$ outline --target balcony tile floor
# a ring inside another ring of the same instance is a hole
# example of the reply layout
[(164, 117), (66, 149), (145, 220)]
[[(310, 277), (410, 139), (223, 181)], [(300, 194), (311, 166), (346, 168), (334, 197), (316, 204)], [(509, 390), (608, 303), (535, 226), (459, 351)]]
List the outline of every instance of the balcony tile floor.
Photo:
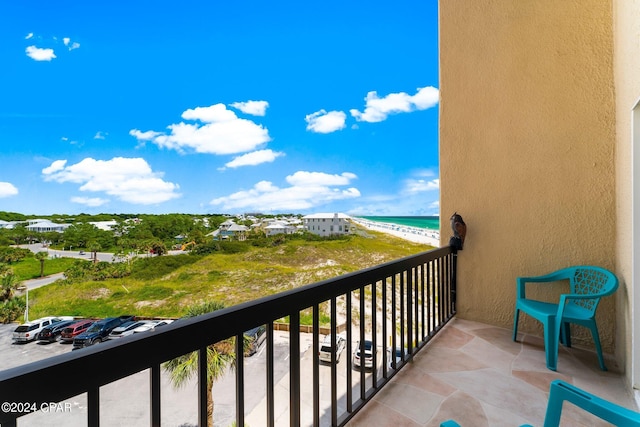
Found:
[[(505, 426), (512, 427), (527, 424), (542, 427), (547, 404), (549, 383), (555, 379), (562, 379), (598, 396), (637, 411), (633, 397), (625, 386), (619, 369), (613, 360), (606, 361), (609, 371), (603, 372), (599, 368), (595, 352), (576, 348), (560, 348), (557, 373), (546, 369), (543, 340), (532, 335), (520, 334), (516, 343), (511, 338), (512, 330), (454, 318), (426, 347), (379, 392), (369, 404), (348, 423), (348, 427), (439, 426), (442, 421), (454, 418), (463, 427)], [(603, 426), (610, 425), (570, 405), (564, 405), (561, 426)]]

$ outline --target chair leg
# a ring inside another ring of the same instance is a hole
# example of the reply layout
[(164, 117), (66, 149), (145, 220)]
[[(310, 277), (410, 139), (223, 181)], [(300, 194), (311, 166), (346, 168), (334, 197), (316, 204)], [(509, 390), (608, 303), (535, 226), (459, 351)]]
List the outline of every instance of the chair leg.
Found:
[(560, 341), (563, 345), (570, 348), (571, 346), (571, 338), (570, 323), (568, 322), (563, 322), (561, 330)]
[(597, 326), (594, 321), (589, 328), (591, 330), (594, 341), (595, 346), (601, 370), (603, 371), (607, 371), (607, 369), (605, 365), (601, 347), (599, 335), (598, 331)]
[(517, 332), (518, 326), (519, 312), (520, 310), (516, 308), (514, 316), (513, 336), (513, 341), (517, 341)]
[(557, 368), (558, 351), (559, 333), (555, 325), (556, 321), (555, 317), (549, 317), (543, 322), (544, 328), (544, 336), (546, 359), (547, 368), (555, 372)]

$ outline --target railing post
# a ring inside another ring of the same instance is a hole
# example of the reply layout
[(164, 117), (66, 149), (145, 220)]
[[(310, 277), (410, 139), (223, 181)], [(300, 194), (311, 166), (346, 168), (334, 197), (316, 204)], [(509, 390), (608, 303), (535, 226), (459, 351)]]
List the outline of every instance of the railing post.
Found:
[(275, 386), (274, 370), (275, 366), (274, 359), (274, 341), (273, 322), (269, 322), (267, 326), (266, 347), (266, 387), (267, 409), (267, 427), (275, 427), (275, 410), (274, 406), (275, 398), (274, 386)]
[[(330, 304), (331, 318), (330, 322), (331, 338), (331, 375), (331, 414), (332, 426), (336, 426), (338, 423), (338, 410), (337, 379), (337, 362), (336, 358), (337, 340), (337, 308), (336, 297), (332, 297)], [(317, 366), (317, 363), (313, 364)]]
[(452, 260), (451, 283), (451, 287), (450, 291), (451, 297), (451, 307), (452, 313), (456, 313), (456, 300), (457, 270), (457, 259), (458, 253), (457, 255), (458, 250), (456, 247), (452, 247)]
[(160, 373), (160, 365), (158, 364), (153, 366), (150, 370), (150, 394), (151, 416), (151, 427), (161, 427), (161, 418)]
[(235, 368), (236, 374), (236, 416), (237, 426), (244, 426), (244, 334), (238, 334), (236, 337), (235, 349), (236, 355), (236, 364)]
[(88, 420), (88, 427), (99, 427), (100, 423), (99, 398), (99, 387), (95, 387), (87, 391)]
[(290, 314), (290, 426), (300, 426), (300, 421), (300, 349), (300, 312), (296, 310)]
[(208, 426), (208, 392), (212, 392), (208, 388), (207, 350), (207, 346), (198, 350), (198, 426)]
[(320, 380), (319, 353), (320, 348), (319, 345), (319, 305), (315, 304), (313, 308), (313, 344), (312, 342), (313, 348), (313, 426), (320, 426)]

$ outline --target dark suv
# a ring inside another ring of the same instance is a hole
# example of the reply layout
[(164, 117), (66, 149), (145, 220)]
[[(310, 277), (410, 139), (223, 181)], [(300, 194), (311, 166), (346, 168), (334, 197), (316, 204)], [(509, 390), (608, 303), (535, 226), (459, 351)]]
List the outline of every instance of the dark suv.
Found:
[(101, 342), (106, 339), (112, 330), (127, 321), (131, 320), (135, 320), (134, 316), (130, 316), (122, 316), (115, 318), (107, 318), (95, 322), (84, 332), (73, 339), (73, 350), (89, 346)]

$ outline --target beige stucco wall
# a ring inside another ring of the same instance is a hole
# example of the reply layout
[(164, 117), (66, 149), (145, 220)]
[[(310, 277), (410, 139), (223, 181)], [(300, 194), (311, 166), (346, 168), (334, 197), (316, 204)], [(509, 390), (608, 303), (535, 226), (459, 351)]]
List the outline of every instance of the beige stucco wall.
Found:
[[(595, 264), (614, 270), (616, 266), (616, 241), (615, 108), (614, 101), (612, 3), (608, 0), (440, 0), (440, 168), (442, 237), (445, 242), (451, 234), (447, 219), (455, 210), (462, 215), (468, 227), (466, 246), (459, 255), (458, 316), (507, 327), (512, 327), (516, 276), (543, 274), (573, 264)], [(598, 320), (605, 352), (614, 352), (616, 298), (610, 297), (601, 302)], [(519, 327), (523, 331), (539, 331), (537, 322), (524, 315)], [(589, 333), (576, 328), (578, 344), (592, 345)], [(556, 298), (558, 291), (536, 293), (542, 298)]]
[(629, 383), (631, 384), (632, 350), (632, 319), (631, 315), (633, 308), (632, 269), (633, 265), (632, 250), (632, 166), (631, 110), (640, 98), (640, 3), (635, 0), (615, 0), (614, 5), (614, 68), (616, 100), (616, 153), (617, 237), (617, 272), (622, 284), (621, 291), (616, 296), (618, 304), (618, 325), (616, 337), (616, 354), (623, 362)]

